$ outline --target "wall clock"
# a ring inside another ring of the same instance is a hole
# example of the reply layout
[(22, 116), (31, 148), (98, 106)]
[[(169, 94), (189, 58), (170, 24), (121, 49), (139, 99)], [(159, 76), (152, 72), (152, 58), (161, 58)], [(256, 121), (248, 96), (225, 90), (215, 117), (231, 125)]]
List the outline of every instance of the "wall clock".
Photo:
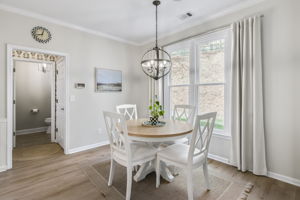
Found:
[(33, 28), (31, 32), (33, 38), (37, 41), (41, 43), (48, 43), (51, 39), (52, 37), (50, 31), (46, 28), (39, 26), (37, 26)]

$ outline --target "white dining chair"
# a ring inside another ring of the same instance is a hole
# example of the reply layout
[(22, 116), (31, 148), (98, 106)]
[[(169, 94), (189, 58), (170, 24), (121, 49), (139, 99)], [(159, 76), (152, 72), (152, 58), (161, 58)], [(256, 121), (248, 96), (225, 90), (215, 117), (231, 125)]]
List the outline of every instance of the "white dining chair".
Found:
[(187, 175), (187, 182), (188, 200), (193, 200), (193, 170), (202, 166), (207, 187), (208, 191), (210, 189), (208, 173), (207, 160), (209, 145), (214, 127), (216, 116), (216, 112), (197, 116), (191, 140), (189, 145), (185, 144), (174, 144), (167, 147), (161, 150), (157, 153), (156, 172), (156, 187), (158, 188), (160, 184), (160, 162), (175, 166), (179, 168), (184, 169)]
[(137, 106), (134, 104), (123, 104), (125, 105), (120, 105), (116, 106), (117, 113), (122, 114), (124, 115), (126, 120), (131, 120), (136, 119), (134, 120), (138, 119), (137, 112)]
[(194, 123), (194, 122), (196, 107), (192, 105), (175, 105), (174, 108), (172, 118), (173, 120), (186, 121), (192, 124)]
[(126, 196), (126, 200), (130, 200), (131, 193), (132, 179), (132, 175), (133, 167), (136, 166), (141, 165), (147, 162), (151, 161), (155, 159), (157, 150), (153, 147), (145, 143), (140, 143), (132, 142), (131, 138), (128, 135), (127, 126), (126, 121), (124, 115), (116, 113), (107, 112), (103, 112), (107, 131), (110, 143), (111, 155), (111, 161), (110, 172), (109, 176), (108, 185), (111, 186), (113, 181), (115, 169), (115, 164), (117, 163), (127, 168), (127, 181)]
[[(195, 113), (196, 111), (196, 107), (192, 105), (175, 105), (174, 108), (172, 118), (173, 120), (184, 121), (188, 122), (189, 123), (194, 124)], [(188, 144), (190, 139), (188, 135), (188, 139), (187, 137), (174, 141), (176, 142), (174, 143), (183, 143)], [(167, 144), (173, 144), (174, 142), (170, 142)]]

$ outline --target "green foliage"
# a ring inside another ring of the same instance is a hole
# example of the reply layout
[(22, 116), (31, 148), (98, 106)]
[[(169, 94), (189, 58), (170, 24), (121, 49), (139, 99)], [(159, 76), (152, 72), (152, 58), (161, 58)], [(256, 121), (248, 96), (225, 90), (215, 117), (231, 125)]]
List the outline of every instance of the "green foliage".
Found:
[[(224, 120), (216, 119), (214, 128), (218, 130), (224, 130)], [(205, 126), (206, 125), (206, 121), (201, 121), (200, 124), (201, 126)]]
[(152, 106), (151, 104), (148, 108), (150, 111), (151, 116), (154, 117), (159, 117), (164, 115), (165, 111), (163, 109), (162, 105), (160, 105), (160, 102), (156, 100)]

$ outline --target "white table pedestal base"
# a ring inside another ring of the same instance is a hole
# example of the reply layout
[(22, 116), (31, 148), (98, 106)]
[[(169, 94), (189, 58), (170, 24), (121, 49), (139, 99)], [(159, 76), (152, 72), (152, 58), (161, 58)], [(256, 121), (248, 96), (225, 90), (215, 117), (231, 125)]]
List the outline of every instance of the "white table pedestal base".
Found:
[[(138, 182), (142, 180), (149, 174), (156, 171), (155, 168), (155, 161), (151, 161), (151, 162), (146, 163), (141, 166), (138, 171), (134, 177), (134, 179), (137, 183)], [(162, 161), (160, 167), (160, 171), (161, 177), (163, 177), (166, 181), (170, 182), (173, 182), (174, 178), (174, 177), (171, 172), (167, 165), (163, 162)]]
[[(149, 120), (147, 119), (140, 119), (136, 120), (128, 120), (127, 123), (128, 135), (132, 141), (148, 143), (154, 145), (152, 146), (159, 149), (165, 147), (165, 145), (159, 146), (162, 144), (168, 142), (173, 142), (180, 139), (184, 138), (188, 135), (192, 133), (193, 129), (193, 125), (189, 123), (176, 120), (166, 119), (162, 119), (166, 123), (164, 127), (145, 127), (141, 125), (144, 122)], [(142, 180), (150, 173), (155, 171), (155, 160), (142, 164), (140, 167), (136, 174), (135, 173), (134, 180), (137, 182)], [(166, 181), (171, 182), (174, 180), (173, 174), (179, 174), (172, 171), (173, 167), (168, 167), (165, 163), (161, 162), (160, 169), (160, 174)]]

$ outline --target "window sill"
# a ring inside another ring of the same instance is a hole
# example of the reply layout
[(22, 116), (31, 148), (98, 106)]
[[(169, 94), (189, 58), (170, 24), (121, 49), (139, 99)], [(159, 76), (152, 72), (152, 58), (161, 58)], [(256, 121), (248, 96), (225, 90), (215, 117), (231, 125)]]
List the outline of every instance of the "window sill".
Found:
[(215, 137), (218, 137), (223, 139), (230, 140), (232, 139), (231, 135), (230, 135), (227, 133), (215, 132), (214, 131), (212, 135)]

